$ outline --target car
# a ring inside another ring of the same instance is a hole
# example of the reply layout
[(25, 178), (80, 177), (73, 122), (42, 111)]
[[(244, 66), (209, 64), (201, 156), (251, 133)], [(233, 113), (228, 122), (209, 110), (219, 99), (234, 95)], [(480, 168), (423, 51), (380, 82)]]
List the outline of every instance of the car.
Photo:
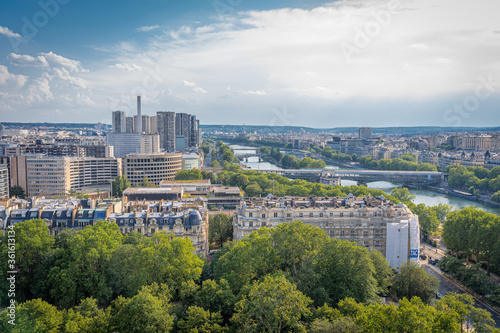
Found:
[(441, 294), (438, 292), (436, 292), (436, 299), (441, 299), (442, 298), (442, 294)]
[(428, 257), (424, 254), (421, 254), (420, 257), (421, 260), (426, 260), (427, 258)]

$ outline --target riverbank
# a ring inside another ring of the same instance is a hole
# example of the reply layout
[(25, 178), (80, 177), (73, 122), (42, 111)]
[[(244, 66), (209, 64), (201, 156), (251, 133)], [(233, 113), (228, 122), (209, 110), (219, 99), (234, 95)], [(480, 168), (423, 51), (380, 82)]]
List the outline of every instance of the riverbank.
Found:
[(478, 197), (472, 194), (466, 192), (458, 191), (452, 188), (448, 187), (443, 187), (427, 185), (424, 185), (421, 187), (438, 193), (442, 193), (448, 196), (458, 197), (459, 198), (470, 201), (477, 202), (496, 208), (500, 208), (500, 204), (492, 201), (484, 197)]

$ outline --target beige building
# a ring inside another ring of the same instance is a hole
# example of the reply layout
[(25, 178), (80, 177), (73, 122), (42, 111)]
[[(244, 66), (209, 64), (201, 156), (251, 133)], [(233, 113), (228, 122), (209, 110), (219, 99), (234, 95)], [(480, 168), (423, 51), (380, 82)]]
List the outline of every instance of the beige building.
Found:
[(351, 194), (344, 198), (295, 198), (291, 197), (279, 198), (249, 198), (241, 200), (240, 205), (233, 217), (233, 230), (235, 239), (241, 239), (262, 226), (274, 227), (280, 224), (299, 220), (307, 224), (323, 229), (329, 237), (352, 241), (370, 250), (378, 250), (384, 254), (392, 267), (397, 267), (407, 260), (418, 260), (419, 242), (419, 227), (418, 216), (414, 215), (404, 204), (395, 205), (382, 197), (378, 198), (356, 198)]
[(182, 169), (182, 154), (178, 153), (174, 153), (168, 154), (160, 153), (158, 154), (132, 154), (126, 155), (123, 162), (124, 166), (124, 174), (131, 183), (132, 184), (137, 184), (142, 183), (144, 177), (147, 177), (149, 181), (153, 183), (157, 186), (159, 186), (160, 182), (164, 180), (173, 180), (176, 173)]
[(121, 159), (111, 158), (88, 158), (66, 157), (49, 157), (41, 155), (24, 155), (11, 158), (11, 181), (12, 185), (19, 185), (24, 189), (27, 196), (44, 196), (67, 195), (72, 189), (77, 191), (87, 186), (91, 186), (101, 184), (109, 184), (116, 176), (121, 175)]
[(160, 153), (160, 146), (159, 135), (155, 134), (142, 134), (140, 138), (140, 153), (143, 154), (156, 154)]

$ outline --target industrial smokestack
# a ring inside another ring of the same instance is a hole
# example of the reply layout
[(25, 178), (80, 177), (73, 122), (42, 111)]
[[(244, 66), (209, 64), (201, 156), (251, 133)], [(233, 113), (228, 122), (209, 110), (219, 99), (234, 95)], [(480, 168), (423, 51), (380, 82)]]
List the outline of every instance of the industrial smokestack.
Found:
[(137, 96), (137, 114), (138, 118), (137, 123), (137, 127), (136, 132), (138, 133), (142, 133), (142, 119), (141, 102), (141, 96)]

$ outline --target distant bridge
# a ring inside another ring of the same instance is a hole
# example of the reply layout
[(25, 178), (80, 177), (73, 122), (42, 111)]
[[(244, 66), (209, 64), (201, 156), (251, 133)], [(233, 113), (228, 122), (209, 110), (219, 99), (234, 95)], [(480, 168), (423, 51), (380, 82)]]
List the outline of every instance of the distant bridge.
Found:
[(403, 184), (419, 185), (428, 184), (440, 184), (444, 179), (444, 173), (439, 172), (421, 171), (406, 171), (372, 170), (322, 170), (300, 169), (250, 169), (257, 171), (267, 173), (275, 173), (291, 179), (302, 179), (315, 182), (328, 183), (332, 183), (334, 179), (344, 179), (356, 181), (363, 184), (378, 181), (385, 181)]

